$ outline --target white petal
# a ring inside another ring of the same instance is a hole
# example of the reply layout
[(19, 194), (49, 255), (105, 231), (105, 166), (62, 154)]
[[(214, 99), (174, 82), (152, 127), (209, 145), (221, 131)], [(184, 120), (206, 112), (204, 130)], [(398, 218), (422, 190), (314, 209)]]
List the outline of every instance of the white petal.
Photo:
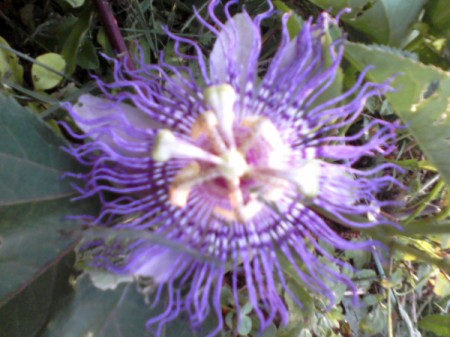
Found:
[(283, 67), (287, 67), (290, 65), (299, 58), (299, 56), (297, 50), (297, 37), (296, 37), (292, 40), (291, 40), (286, 48), (286, 50), (278, 50), (278, 53), (284, 52), (284, 54), (281, 58), (280, 63), (278, 66), (278, 69), (285, 68)]
[(162, 283), (169, 279), (174, 271), (174, 264), (181, 254), (170, 249), (163, 250), (156, 248), (152, 257), (146, 255), (142, 257), (133, 273), (134, 276), (140, 276), (151, 277), (156, 284)]
[(99, 289), (104, 290), (112, 290), (116, 289), (119, 284), (124, 283), (129, 283), (133, 281), (133, 277), (129, 275), (122, 275), (114, 273), (107, 271), (94, 269), (90, 271), (88, 268), (87, 272), (94, 286)]
[[(158, 122), (152, 119), (140, 110), (130, 105), (123, 103), (117, 103), (107, 99), (87, 94), (80, 96), (78, 101), (74, 106), (74, 111), (84, 119), (89, 120), (93, 120), (109, 116), (118, 115), (122, 115), (133, 127), (143, 129), (151, 129), (160, 128), (162, 125)], [(77, 124), (83, 131), (88, 132), (93, 128), (99, 125), (89, 125), (82, 123)]]
[(211, 74), (215, 73), (218, 77), (220, 82), (224, 83), (227, 82), (227, 64), (226, 60), (233, 62), (237, 68), (239, 88), (243, 90), (248, 77), (248, 70), (250, 66), (256, 67), (256, 61), (254, 65), (250, 65), (253, 48), (256, 41), (260, 39), (260, 35), (259, 28), (255, 25), (250, 17), (247, 13), (241, 13), (236, 15), (229, 21), (225, 24), (225, 28), (221, 31), (215, 43), (210, 56)]
[[(143, 157), (148, 155), (146, 143), (142, 138), (137, 136), (136, 130), (158, 129), (163, 126), (149, 117), (139, 109), (127, 104), (114, 102), (107, 99), (86, 94), (81, 96), (73, 108), (80, 117), (86, 121), (76, 120), (77, 124), (84, 132), (89, 134), (93, 139), (102, 143), (112, 150), (110, 154), (118, 153), (130, 157)], [(128, 142), (137, 144), (127, 148), (116, 143), (111, 135), (107, 133), (100, 133), (95, 131), (100, 130), (102, 126), (110, 126), (110, 132), (116, 136)], [(105, 118), (105, 120), (100, 119)]]
[(317, 160), (307, 160), (301, 167), (297, 168), (292, 172), (293, 176), (292, 179), (299, 191), (306, 199), (310, 200), (314, 198), (319, 195), (320, 191), (320, 181), (322, 172), (320, 162)]

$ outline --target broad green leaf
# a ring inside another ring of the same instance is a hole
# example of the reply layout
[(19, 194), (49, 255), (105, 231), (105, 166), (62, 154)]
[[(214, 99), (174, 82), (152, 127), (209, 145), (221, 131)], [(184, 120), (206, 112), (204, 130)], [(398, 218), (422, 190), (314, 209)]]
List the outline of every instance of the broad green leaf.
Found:
[(383, 82), (393, 75), (397, 74), (396, 78), (392, 85), (398, 91), (387, 94), (388, 100), (411, 133), (416, 138), (417, 142), (427, 157), (438, 170), (446, 182), (450, 185), (450, 123), (449, 112), (450, 78), (448, 73), (432, 66), (426, 66), (393, 51), (384, 49), (378, 46), (368, 46), (355, 43), (347, 42), (345, 54), (347, 59), (356, 67), (361, 70), (370, 65), (377, 67), (368, 73), (367, 77), (371, 80), (377, 82)]
[[(12, 81), (18, 84), (22, 84), (23, 78), (23, 67), (19, 63), (17, 55), (16, 55), (10, 51), (0, 47), (0, 80), (14, 80)], [(0, 45), (8, 48), (10, 47), (6, 40), (0, 36)]]
[(55, 279), (63, 258), (69, 254), (73, 247), (75, 239), (70, 234), (76, 224), (66, 219), (68, 215), (86, 214), (91, 205), (84, 203), (70, 203), (71, 192), (67, 181), (61, 181), (61, 174), (66, 171), (72, 171), (76, 167), (73, 160), (59, 148), (65, 143), (55, 135), (53, 131), (30, 112), (12, 99), (0, 95), (0, 174), (0, 260), (0, 336), (14, 337), (34, 336), (45, 322), (55, 292), (54, 288), (57, 284)]
[(399, 45), (407, 36), (412, 26), (418, 18), (426, 0), (361, 0), (310, 0), (312, 2), (325, 10), (330, 10), (333, 14), (337, 14), (345, 8), (351, 8), (352, 12), (343, 16), (342, 20), (357, 30), (361, 32), (375, 42), (390, 45)]
[[(53, 307), (55, 300), (71, 291), (68, 282), (69, 277), (72, 271), (70, 267), (73, 263), (74, 255), (69, 253), (71, 249), (69, 248), (54, 260), (42, 269), (40, 273), (35, 276), (9, 297), (0, 302), (0, 336), (15, 337), (32, 336), (36, 336), (37, 332), (44, 326), (47, 320), (49, 313)], [(2, 281), (6, 281), (3, 277)]]
[[(115, 290), (100, 290), (94, 287), (87, 276), (82, 276), (77, 282), (75, 294), (71, 297), (62, 300), (56, 315), (50, 319), (49, 323), (42, 337), (79, 337), (83, 336), (108, 337), (138, 337), (154, 336), (146, 330), (146, 321), (159, 314), (166, 308), (162, 304), (151, 309), (149, 304), (145, 304), (144, 296), (138, 292), (135, 284), (131, 283), (119, 285)], [(182, 314), (165, 328), (161, 337), (192, 337), (205, 335), (215, 327), (214, 319), (208, 319), (198, 330), (194, 331), (190, 328), (189, 320)], [(162, 298), (163, 303), (167, 300)]]
[(64, 173), (72, 170), (75, 164), (72, 158), (59, 148), (65, 143), (46, 125), (40, 121), (29, 111), (21, 106), (11, 98), (0, 95), (0, 142), (0, 207), (35, 202), (40, 202), (64, 198), (75, 194), (68, 181), (60, 179)]
[(419, 328), (423, 330), (431, 332), (441, 337), (446, 337), (450, 336), (450, 315), (439, 315), (430, 315), (423, 318), (418, 322)]
[(134, 284), (131, 283), (119, 285), (116, 290), (109, 290), (103, 291), (94, 287), (88, 277), (84, 276), (78, 280), (75, 290), (75, 294), (70, 297), (63, 299), (55, 316), (51, 318), (45, 331), (42, 337), (78, 337), (82, 336), (109, 337), (138, 337), (151, 336), (151, 334), (145, 332), (145, 323), (151, 316), (151, 310), (145, 305), (143, 296), (138, 293)]
[(31, 70), (32, 74), (32, 78), (35, 90), (44, 90), (51, 89), (58, 85), (61, 81), (63, 77), (57, 73), (64, 73), (66, 63), (64, 59), (61, 55), (54, 53), (46, 53), (36, 58), (36, 60), (48, 66), (56, 71), (54, 72), (36, 63), (34, 63)]

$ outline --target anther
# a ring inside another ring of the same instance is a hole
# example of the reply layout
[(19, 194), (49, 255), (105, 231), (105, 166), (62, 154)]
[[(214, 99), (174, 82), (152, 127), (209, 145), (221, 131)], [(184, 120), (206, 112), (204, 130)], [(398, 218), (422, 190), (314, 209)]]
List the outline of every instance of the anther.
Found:
[(236, 93), (233, 87), (228, 84), (221, 84), (208, 87), (204, 91), (204, 98), (205, 102), (215, 113), (217, 117), (219, 127), (225, 137), (226, 140), (231, 147), (235, 147), (235, 142), (233, 134), (233, 125), (235, 117), (234, 106), (236, 99)]
[(185, 158), (202, 160), (208, 162), (218, 165), (223, 164), (223, 160), (219, 157), (183, 140), (176, 138), (174, 134), (169, 130), (165, 129), (160, 131), (157, 136), (153, 151), (152, 156), (155, 161), (164, 162), (173, 158)]

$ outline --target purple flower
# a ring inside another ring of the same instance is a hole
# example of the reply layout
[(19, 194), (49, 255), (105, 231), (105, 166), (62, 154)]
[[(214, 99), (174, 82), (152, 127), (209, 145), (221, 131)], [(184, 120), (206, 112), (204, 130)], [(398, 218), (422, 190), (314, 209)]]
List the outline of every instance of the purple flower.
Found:
[[(174, 40), (176, 55), (198, 66), (200, 75), (196, 76), (190, 67), (166, 64), (148, 65), (142, 59), (137, 70), (128, 69), (126, 62), (115, 62), (114, 83), (97, 82), (106, 98), (85, 95), (67, 109), (85, 135), (78, 135), (71, 131), (72, 136), (87, 141), (69, 150), (81, 162), (92, 167), (88, 173), (73, 175), (82, 180), (81, 197), (99, 196), (102, 202), (101, 212), (90, 224), (131, 230), (137, 233), (152, 233), (220, 263), (208, 262), (182, 250), (143, 238), (131, 240), (122, 252), (105, 249), (94, 261), (95, 265), (123, 274), (152, 277), (158, 285), (156, 302), (165, 291), (169, 299), (166, 309), (160, 316), (151, 318), (147, 325), (160, 328), (183, 311), (187, 313), (193, 326), (200, 326), (211, 312), (218, 316), (218, 327), (209, 334), (214, 336), (223, 326), (220, 297), (225, 278), (232, 289), (238, 312), (241, 304), (238, 297), (239, 282), (245, 282), (248, 298), (264, 330), (278, 314), (284, 324), (290, 316), (279, 285), (291, 295), (282, 262), (287, 263), (309, 289), (326, 297), (332, 307), (336, 296), (328, 285), (330, 281), (343, 283), (355, 292), (356, 286), (345, 273), (330, 267), (328, 261), (350, 270), (352, 266), (330, 254), (319, 244), (319, 240), (340, 250), (370, 249), (380, 243), (372, 241), (347, 241), (328, 225), (323, 214), (355, 228), (363, 228), (390, 223), (380, 214), (380, 208), (391, 202), (377, 200), (377, 193), (396, 181), (389, 173), (394, 166), (386, 164), (363, 170), (354, 165), (363, 157), (389, 154), (394, 148), (396, 125), (375, 119), (352, 135), (343, 135), (340, 131), (357, 121), (369, 97), (391, 90), (388, 84), (363, 83), (363, 72), (354, 87), (344, 94), (322, 102), (323, 94), (335, 81), (343, 55), (344, 46), (342, 39), (325, 48), (322, 42), (328, 25), (336, 23), (324, 13), (317, 22), (307, 21), (297, 37), (290, 39), (287, 27), (288, 15), (283, 16), (281, 42), (266, 71), (259, 68), (261, 45), (260, 22), (273, 14), (272, 10), (252, 18), (245, 12), (233, 16), (229, 15), (230, 2), (224, 7), (229, 21), (222, 23), (214, 13), (218, 1), (212, 1), (208, 10), (213, 24), (197, 18), (218, 37), (207, 62), (196, 42), (169, 34)], [(195, 53), (186, 55), (178, 49), (183, 43), (191, 46)], [(350, 221), (349, 216), (356, 215), (368, 220), (364, 222)]]

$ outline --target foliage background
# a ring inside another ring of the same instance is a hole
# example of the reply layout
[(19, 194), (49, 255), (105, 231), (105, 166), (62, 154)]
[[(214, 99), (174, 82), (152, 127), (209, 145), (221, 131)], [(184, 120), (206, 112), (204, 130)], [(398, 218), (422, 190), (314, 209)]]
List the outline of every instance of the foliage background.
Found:
[[(93, 2), (89, 0), (3, 0), (0, 4), (0, 337), (131, 337), (152, 336), (144, 328), (146, 319), (162, 308), (150, 308), (152, 294), (148, 287), (98, 271), (81, 271), (81, 262), (75, 267), (75, 249), (84, 231), (68, 215), (96, 213), (96, 202), (70, 202), (75, 194), (68, 180), (61, 179), (64, 172), (81, 170), (61, 148), (71, 140), (58, 126), (57, 121), (71, 122), (59, 102), (74, 101), (83, 93), (98, 93), (92, 73), (107, 81), (111, 78), (112, 66), (100, 53), (114, 56), (113, 48)], [(341, 301), (332, 311), (323, 312), (320, 298), (313, 298), (292, 278), (289, 283), (306, 306), (299, 308), (286, 296), (292, 315), (290, 326), (284, 327), (274, 324), (264, 332), (263, 337), (356, 336), (450, 336), (450, 253), (450, 203), (447, 187), (450, 182), (450, 77), (450, 7), (447, 0), (289, 0), (273, 2), (281, 12), (293, 12), (289, 25), (292, 34), (298, 32), (305, 18), (318, 15), (323, 8), (335, 14), (347, 6), (354, 10), (342, 18), (341, 28), (349, 40), (341, 73), (334, 87), (335, 93), (352, 86), (358, 73), (368, 65), (377, 67), (367, 75), (371, 81), (382, 81), (394, 74), (398, 75), (394, 84), (398, 90), (384, 98), (370, 100), (356, 129), (375, 117), (393, 120), (400, 118), (406, 127), (399, 134), (398, 153), (387, 159), (409, 170), (401, 179), (410, 189), (405, 192), (390, 191), (390, 196), (406, 203), (403, 208), (384, 210), (387, 215), (404, 226), (403, 232), (383, 228), (371, 231), (342, 233), (355, 239), (369, 235), (383, 241), (393, 248), (393, 255), (384, 257), (358, 252), (332, 252), (354, 264), (361, 271), (352, 276), (360, 288), (361, 305), (355, 308), (344, 288), (337, 286), (333, 289)], [(137, 40), (146, 52), (147, 62), (157, 62), (163, 50), (168, 62), (179, 63), (173, 52), (173, 44), (161, 28), (166, 24), (172, 32), (198, 40), (207, 55), (215, 38), (194, 19), (193, 5), (205, 16), (207, 2), (200, 0), (179, 1), (159, 0), (111, 0), (114, 15), (132, 52)], [(223, 312), (226, 322), (225, 336), (257, 336), (258, 326), (250, 306), (245, 306), (240, 318), (236, 316), (229, 288), (223, 290)], [(273, 55), (280, 32), (280, 14), (263, 23), (264, 50), (263, 62)], [(213, 316), (202, 329), (193, 331), (184, 317), (180, 317), (163, 332), (165, 336), (201, 336), (216, 322)], [(265, 0), (244, 1), (246, 9), (253, 15), (268, 8)], [(117, 233), (107, 232), (100, 234), (112, 239)], [(341, 32), (330, 31), (331, 39)]]

